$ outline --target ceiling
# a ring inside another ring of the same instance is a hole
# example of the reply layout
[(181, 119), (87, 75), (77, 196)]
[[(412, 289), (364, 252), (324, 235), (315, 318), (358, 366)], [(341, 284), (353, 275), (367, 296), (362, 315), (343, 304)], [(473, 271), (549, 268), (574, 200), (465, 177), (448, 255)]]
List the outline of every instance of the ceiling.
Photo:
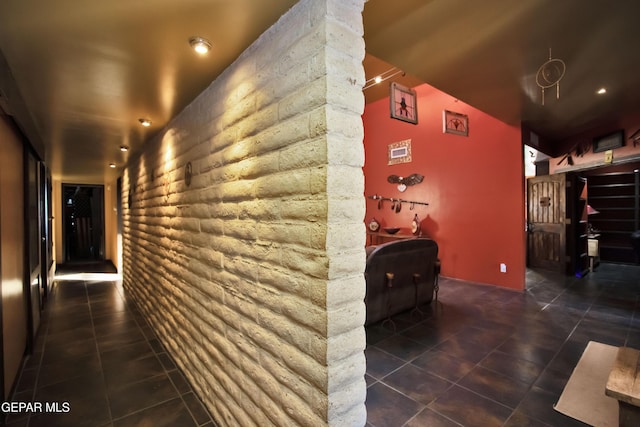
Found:
[[(11, 114), (32, 141), (41, 141), (46, 148), (46, 160), (56, 178), (69, 182), (101, 182), (118, 177), (119, 169), (109, 169), (109, 162), (119, 166), (214, 80), (243, 50), (297, 1), (291, 0), (113, 0), (100, 2), (81, 0), (2, 0), (0, 4), (0, 108)], [(605, 123), (624, 113), (640, 111), (640, 55), (636, 54), (640, 38), (635, 22), (640, 13), (638, 0), (518, 0), (485, 0), (479, 3), (466, 0), (369, 0), (365, 5), (364, 21), (367, 56), (364, 63), (367, 80), (396, 66), (400, 74), (364, 92), (368, 103), (388, 96), (388, 83), (393, 80), (410, 87), (425, 82), (510, 124), (524, 123), (545, 139), (556, 140)], [(536, 72), (548, 58), (562, 59), (567, 67), (556, 98), (556, 86), (545, 90), (545, 102), (542, 106), (542, 91), (536, 84)], [(209, 54), (201, 57), (188, 48), (188, 39), (193, 36), (206, 37), (214, 46)], [(151, 119), (151, 127), (140, 127), (139, 118)], [(608, 88), (604, 96), (594, 94), (599, 87)], [(121, 144), (130, 148), (130, 152), (119, 152)]]
[[(615, 119), (622, 113), (640, 111), (640, 56), (636, 53), (640, 39), (636, 19), (640, 14), (640, 2), (633, 0), (561, 0), (487, 0), (480, 2), (460, 0), (403, 0), (390, 7), (382, 0), (373, 0), (366, 4), (364, 19), (367, 53), (377, 56), (445, 92), (508, 123), (527, 125), (542, 137), (556, 141)], [(555, 86), (545, 90), (542, 106), (542, 89), (535, 83), (538, 70), (549, 58), (562, 59), (567, 69), (559, 85), (559, 100)], [(605, 86), (608, 93), (597, 97), (596, 90)]]

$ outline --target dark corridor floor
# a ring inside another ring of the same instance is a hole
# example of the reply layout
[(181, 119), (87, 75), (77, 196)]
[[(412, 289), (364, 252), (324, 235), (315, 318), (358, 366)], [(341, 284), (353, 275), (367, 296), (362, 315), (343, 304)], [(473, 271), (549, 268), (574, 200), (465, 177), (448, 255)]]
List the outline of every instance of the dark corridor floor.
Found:
[[(442, 278), (438, 305), (425, 308), (425, 317), (395, 316), (396, 333), (376, 325), (367, 328), (367, 398), (368, 426), (380, 427), (513, 426), (581, 426), (585, 425), (553, 411), (553, 406), (589, 340), (640, 348), (640, 267), (604, 264), (583, 279), (549, 273), (529, 271), (527, 277), (527, 291), (523, 293)], [(58, 414), (9, 415), (7, 422), (11, 427), (64, 426), (118, 427), (133, 426), (215, 426), (208, 414), (142, 317), (132, 305), (127, 303), (118, 281), (107, 281), (103, 278), (87, 276), (84, 280), (59, 281), (47, 305), (35, 352), (28, 361), (18, 383), (13, 401), (70, 402), (70, 412)]]
[[(64, 403), (68, 402), (68, 413), (8, 414), (7, 426), (42, 427), (66, 426), (71, 427), (117, 427), (144, 426), (163, 427), (214, 426), (209, 415), (141, 315), (133, 305), (127, 303), (119, 281), (108, 275), (87, 275), (75, 277), (82, 265), (74, 265), (58, 270), (57, 274), (72, 280), (57, 281), (46, 307), (33, 355), (27, 361), (12, 400), (16, 402), (56, 402), (64, 412)], [(86, 265), (94, 274), (101, 270), (107, 273), (115, 273), (113, 266)]]

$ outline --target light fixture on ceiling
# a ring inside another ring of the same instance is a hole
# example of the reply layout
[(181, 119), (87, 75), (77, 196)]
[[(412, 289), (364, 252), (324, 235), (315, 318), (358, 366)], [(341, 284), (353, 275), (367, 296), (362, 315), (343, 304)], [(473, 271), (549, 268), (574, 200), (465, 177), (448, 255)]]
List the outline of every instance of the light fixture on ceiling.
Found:
[(209, 52), (212, 46), (210, 42), (207, 40), (201, 37), (190, 37), (189, 42), (190, 46), (198, 53), (203, 55)]
[(111, 168), (116, 168), (116, 164), (114, 163), (110, 163), (109, 166)]
[(151, 124), (152, 123), (151, 120), (144, 118), (140, 118), (139, 121), (143, 127), (149, 127)]
[(596, 93), (600, 95), (605, 94), (607, 92), (606, 88), (602, 87), (603, 88), (598, 89)]
[(127, 152), (129, 148), (126, 146), (122, 145), (121, 147), (120, 145), (120, 151), (123, 152)]

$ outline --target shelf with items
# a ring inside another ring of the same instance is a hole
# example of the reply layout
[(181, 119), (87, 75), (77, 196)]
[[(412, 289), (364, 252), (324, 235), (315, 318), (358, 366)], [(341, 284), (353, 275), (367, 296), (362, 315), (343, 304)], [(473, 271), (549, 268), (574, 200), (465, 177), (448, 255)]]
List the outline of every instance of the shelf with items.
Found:
[(601, 236), (599, 240), (600, 258), (603, 261), (622, 263), (635, 263), (636, 259), (631, 242), (630, 236), (639, 226), (638, 222), (640, 213), (638, 206), (640, 205), (639, 193), (637, 166), (630, 165), (627, 171), (603, 172), (593, 172), (588, 175), (589, 183), (589, 204), (600, 213), (596, 215), (591, 215), (589, 219), (592, 228), (598, 231)]
[[(367, 198), (372, 200), (377, 201), (377, 207), (380, 212), (377, 216), (381, 219), (380, 223), (376, 217), (370, 218), (367, 223), (367, 246), (382, 244), (392, 240), (410, 239), (418, 237), (424, 237), (421, 222), (421, 216), (416, 208), (419, 206), (428, 206), (429, 203), (422, 201), (382, 196), (377, 194), (367, 196)], [(386, 202), (390, 202), (391, 212), (398, 215), (402, 210), (403, 205), (409, 205), (408, 211), (412, 211), (410, 219), (406, 217), (406, 213), (391, 221), (383, 212), (383, 208), (388, 212)], [(400, 218), (404, 227), (397, 227)], [(384, 223), (389, 224), (389, 222), (394, 225), (383, 226)]]
[(412, 239), (421, 237), (425, 237), (425, 236), (406, 233), (398, 233), (392, 234), (382, 231), (378, 231), (376, 232), (368, 230), (367, 233), (368, 240), (367, 242), (367, 246), (371, 246), (380, 244), (385, 243), (390, 240), (401, 240)]
[(576, 174), (568, 174), (566, 182), (567, 192), (566, 191), (567, 211), (567, 230), (566, 234), (567, 240), (567, 273), (581, 277), (587, 274), (590, 269), (590, 262), (588, 252), (589, 221), (588, 206), (588, 192), (587, 179)]

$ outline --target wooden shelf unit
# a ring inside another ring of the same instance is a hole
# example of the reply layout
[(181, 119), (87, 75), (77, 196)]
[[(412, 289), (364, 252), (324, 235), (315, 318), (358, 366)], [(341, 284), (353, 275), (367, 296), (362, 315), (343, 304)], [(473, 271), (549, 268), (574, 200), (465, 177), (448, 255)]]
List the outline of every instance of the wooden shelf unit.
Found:
[(588, 230), (589, 218), (587, 210), (588, 200), (588, 192), (587, 179), (576, 174), (567, 174), (566, 183), (567, 190), (566, 194), (567, 210), (566, 232), (567, 244), (567, 273), (581, 277), (587, 274), (589, 270), (588, 243)]
[(636, 263), (636, 258), (631, 243), (630, 235), (640, 228), (639, 220), (640, 210), (640, 189), (638, 172), (630, 171), (589, 175), (589, 204), (600, 213), (591, 215), (589, 219), (595, 229), (599, 230), (600, 236), (600, 257), (602, 261), (624, 263)]

